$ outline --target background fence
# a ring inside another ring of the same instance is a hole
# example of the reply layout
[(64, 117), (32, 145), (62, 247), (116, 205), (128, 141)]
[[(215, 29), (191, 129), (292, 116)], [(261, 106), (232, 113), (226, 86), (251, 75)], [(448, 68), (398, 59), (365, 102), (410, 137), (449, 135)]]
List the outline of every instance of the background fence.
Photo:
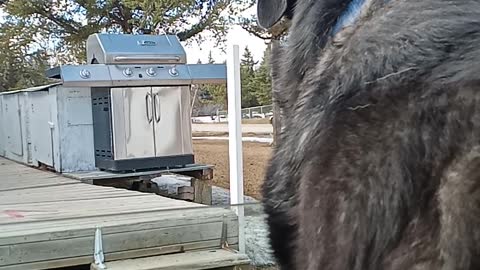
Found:
[[(273, 115), (273, 105), (263, 105), (265, 106), (261, 106), (246, 108), (242, 109), (242, 119), (247, 119), (264, 118), (268, 118)], [(217, 111), (217, 120), (220, 119), (225, 119), (225, 121), (228, 117), (228, 111), (221, 110), (223, 111)]]

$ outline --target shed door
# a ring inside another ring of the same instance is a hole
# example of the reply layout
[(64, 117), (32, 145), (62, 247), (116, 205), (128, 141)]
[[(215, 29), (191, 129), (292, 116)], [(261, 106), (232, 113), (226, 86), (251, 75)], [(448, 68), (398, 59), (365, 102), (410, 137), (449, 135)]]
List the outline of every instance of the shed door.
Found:
[(48, 91), (40, 91), (29, 94), (32, 101), (30, 111), (31, 109), (31, 115), (30, 113), (32, 130), (31, 134), (33, 149), (33, 159), (50, 166), (53, 166), (52, 143), (51, 131), (49, 123), (51, 120), (50, 104), (49, 103), (50, 99)]
[(6, 138), (6, 151), (22, 156), (23, 154), (22, 138), (20, 110), (19, 100), (18, 95), (14, 94), (9, 95), (4, 95), (3, 99), (4, 107), (4, 111), (3, 115), (5, 120), (7, 120), (3, 122), (4, 135)]

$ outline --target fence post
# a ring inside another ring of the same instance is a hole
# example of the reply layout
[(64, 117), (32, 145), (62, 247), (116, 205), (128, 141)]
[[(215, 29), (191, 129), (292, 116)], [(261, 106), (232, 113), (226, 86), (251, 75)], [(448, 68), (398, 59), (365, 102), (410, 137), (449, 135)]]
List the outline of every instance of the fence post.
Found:
[(244, 212), (243, 166), (242, 148), (241, 111), (241, 91), (240, 70), (239, 45), (233, 45), (229, 50), (227, 62), (227, 80), (228, 102), (228, 116), (229, 138), (229, 156), (230, 178), (230, 201), (232, 205), (238, 205), (232, 207), (238, 216), (239, 228), (239, 251), (246, 254), (245, 247)]

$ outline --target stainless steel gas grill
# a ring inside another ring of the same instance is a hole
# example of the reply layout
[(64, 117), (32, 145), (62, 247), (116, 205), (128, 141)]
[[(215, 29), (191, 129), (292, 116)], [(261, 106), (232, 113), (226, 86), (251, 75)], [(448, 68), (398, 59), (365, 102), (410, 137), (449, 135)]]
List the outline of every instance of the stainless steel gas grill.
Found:
[(89, 88), (91, 92), (91, 107), (93, 123), (95, 166), (100, 169), (115, 171), (124, 171), (182, 166), (194, 163), (190, 110), (190, 88), (193, 83), (226, 83), (226, 66), (221, 64), (186, 64), (186, 53), (177, 37), (172, 35), (130, 35), (94, 34), (87, 39), (87, 65), (69, 65), (57, 67), (48, 71), (48, 77), (60, 79), (63, 88)]

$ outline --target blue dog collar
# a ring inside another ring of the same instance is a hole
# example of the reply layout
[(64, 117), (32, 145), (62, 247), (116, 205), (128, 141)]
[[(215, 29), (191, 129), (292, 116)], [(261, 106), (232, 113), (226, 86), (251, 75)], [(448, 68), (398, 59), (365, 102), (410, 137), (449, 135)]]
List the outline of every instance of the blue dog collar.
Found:
[(365, 4), (366, 0), (352, 0), (349, 4), (347, 8), (338, 19), (336, 23), (332, 29), (332, 36), (334, 36), (335, 35), (345, 27), (349, 26), (355, 23), (356, 19), (358, 19), (359, 16), (361, 12), (363, 5)]

